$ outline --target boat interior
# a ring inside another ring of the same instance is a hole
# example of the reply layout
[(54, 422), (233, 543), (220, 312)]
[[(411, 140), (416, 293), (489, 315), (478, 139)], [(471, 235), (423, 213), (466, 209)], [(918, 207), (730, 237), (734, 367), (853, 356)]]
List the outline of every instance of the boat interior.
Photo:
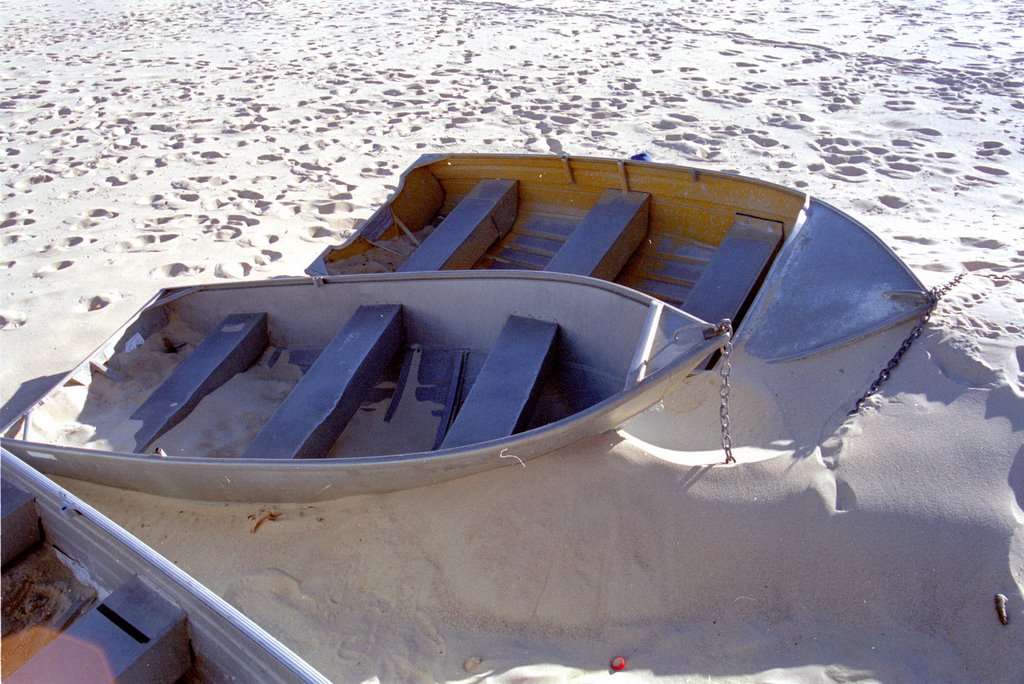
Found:
[[(618, 394), (670, 361), (673, 354), (706, 345), (697, 322), (650, 299), (597, 282), (576, 283), (509, 273), (495, 280), (482, 277), (369, 276), (314, 286), (304, 279), (260, 285), (188, 288), (161, 296), (34, 411), (7, 432), (8, 437), (26, 438), (125, 453), (257, 459), (281, 459), (405, 454), (457, 448), (502, 438), (564, 419)], [(618, 322), (622, 333), (611, 340), (602, 334), (605, 318), (588, 314), (597, 309)], [(558, 287), (572, 286), (560, 297)]]
[(404, 174), (397, 191), (344, 246), (327, 249), (307, 272), (315, 276), (370, 271), (429, 271), (447, 269), (514, 269), (568, 273), (611, 280), (667, 302), (711, 323), (728, 317), (737, 324), (754, 297), (782, 243), (798, 220), (806, 200), (805, 194), (764, 182), (732, 175), (637, 161), (522, 155), (455, 155), (424, 158)]
[(112, 680), (138, 680), (155, 667), (166, 673), (167, 682), (185, 675), (192, 665), (185, 612), (135, 576), (109, 588), (101, 597), (93, 583), (99, 580), (54, 544), (51, 531), (42, 525), (33, 495), (4, 478), (2, 483), (3, 575), (3, 614), (4, 622), (2, 679), (6, 682), (37, 682), (81, 679), (84, 671), (97, 679), (107, 670)]

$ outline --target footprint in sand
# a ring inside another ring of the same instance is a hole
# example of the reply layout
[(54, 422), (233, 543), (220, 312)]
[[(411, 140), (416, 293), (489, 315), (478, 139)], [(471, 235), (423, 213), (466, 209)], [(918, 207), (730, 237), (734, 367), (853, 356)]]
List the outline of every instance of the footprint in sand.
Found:
[(41, 278), (46, 277), (70, 267), (76, 263), (72, 260), (61, 260), (46, 265), (36, 270), (33, 275), (36, 277)]
[(999, 240), (988, 238), (962, 237), (960, 239), (961, 244), (970, 247), (997, 251), (1006, 249), (1009, 246)]
[(190, 265), (178, 262), (162, 266), (150, 272), (150, 276), (159, 278), (189, 276), (201, 274), (206, 270), (204, 266), (198, 265)]
[(52, 182), (55, 178), (49, 174), (42, 173), (23, 178), (21, 178), (7, 185), (16, 190), (24, 190), (36, 185)]
[(90, 312), (99, 310), (122, 298), (120, 293), (110, 291), (93, 296), (86, 296), (79, 299), (78, 306), (78, 311)]
[(6, 234), (7, 235), (0, 236), (0, 246), (8, 247), (23, 241), (26, 241), (37, 237), (33, 234), (16, 233)]
[(21, 311), (10, 309), (0, 310), (0, 330), (10, 330), (22, 327), (27, 322), (27, 315)]
[(180, 235), (173, 233), (164, 233), (160, 234), (147, 234), (116, 243), (108, 247), (103, 251), (115, 253), (133, 253), (147, 251), (151, 252), (160, 251), (164, 251), (162, 245), (167, 242), (177, 239)]
[(284, 255), (280, 252), (269, 250), (261, 250), (260, 254), (253, 259), (255, 263), (260, 266), (266, 266), (276, 261), (280, 260)]
[(121, 178), (116, 176), (109, 176), (104, 179), (105, 182), (114, 187), (118, 187), (126, 185), (130, 182), (138, 179), (140, 177), (136, 174), (131, 174), (125, 178)]
[(1004, 169), (994, 167), (984, 166), (974, 166), (974, 169), (982, 173), (997, 177), (1009, 175), (1009, 172)]
[[(3, 229), (19, 225), (27, 226), (36, 223), (35, 219), (28, 217), (22, 218), (20, 213), (16, 211), (12, 211), (4, 214), (3, 219), (0, 223), (0, 229)], [(25, 214), (32, 214), (34, 210), (28, 209)]]
[(899, 209), (907, 206), (907, 202), (898, 197), (890, 195), (883, 195), (878, 198), (880, 203), (889, 208), (894, 209)]
[(220, 263), (215, 267), (214, 272), (215, 277), (229, 279), (238, 279), (246, 277), (252, 270), (252, 265), (245, 262), (232, 262), (230, 263)]
[(227, 216), (227, 225), (244, 225), (247, 227), (252, 227), (260, 224), (259, 219), (242, 215), (231, 214)]
[[(219, 228), (213, 232), (214, 240), (218, 242), (225, 242), (237, 239), (241, 236), (242, 232), (239, 228), (231, 227), (226, 227), (224, 228)], [(203, 231), (207, 233), (211, 231)]]
[(932, 246), (942, 244), (940, 240), (934, 238), (915, 235), (894, 235), (892, 239), (924, 246)]
[(976, 153), (978, 157), (991, 158), (1001, 156), (1007, 156), (1011, 155), (1010, 149), (1009, 151), (1002, 142), (994, 141), (985, 141), (980, 144)]
[(770, 148), (779, 144), (779, 141), (771, 138), (755, 134), (748, 134), (748, 138), (757, 145), (763, 148)]
[[(86, 238), (79, 236), (73, 236), (51, 242), (39, 251), (45, 253), (56, 251), (63, 251), (74, 248), (86, 242)], [(96, 242), (98, 238), (88, 238), (88, 243), (91, 244)]]
[(257, 235), (244, 237), (238, 241), (238, 245), (242, 247), (262, 249), (274, 244), (280, 240), (279, 236), (272, 234), (266, 235)]

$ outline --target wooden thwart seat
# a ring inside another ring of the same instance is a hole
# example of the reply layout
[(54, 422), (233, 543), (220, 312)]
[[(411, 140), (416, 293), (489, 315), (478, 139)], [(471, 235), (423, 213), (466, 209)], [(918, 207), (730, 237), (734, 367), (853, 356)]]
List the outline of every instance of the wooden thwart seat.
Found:
[(230, 314), (199, 345), (185, 361), (175, 369), (172, 373), (134, 413), (130, 419), (143, 422), (135, 434), (136, 450), (140, 452), (147, 450), (158, 438), (179, 423), (208, 395), (233, 377), (251, 366), (265, 350), (268, 344), (267, 317), (265, 313)]
[(514, 224), (518, 210), (518, 182), (514, 180), (482, 180), (462, 200), (401, 266), (399, 272), (435, 271), (445, 269), (468, 269), (485, 254), (487, 250), (494, 242), (507, 234)]
[(648, 229), (650, 197), (647, 193), (607, 189), (543, 270), (545, 271), (589, 276), (613, 281), (644, 238)]
[(710, 260), (682, 306), (686, 312), (708, 322), (716, 323), (726, 317), (735, 323), (759, 281), (763, 278), (782, 239), (781, 226), (776, 222), (745, 216), (737, 216), (722, 242)]
[(503, 327), (493, 348), (488, 355), (461, 408), (439, 448), (454, 448), (509, 436), (524, 429), (529, 421), (533, 407), (542, 388), (553, 359), (558, 328), (556, 323), (515, 316), (510, 316)]
[(284, 459), (324, 457), (366, 397), (403, 343), (405, 333), (401, 305), (360, 306), (344, 325), (243, 453), (242, 458)]
[(167, 600), (137, 577), (132, 577), (78, 620), (18, 669), (3, 679), (11, 684), (41, 682), (92, 682), (107, 681), (130, 682), (164, 682), (170, 684), (178, 680), (191, 665), (185, 612), (177, 605)]

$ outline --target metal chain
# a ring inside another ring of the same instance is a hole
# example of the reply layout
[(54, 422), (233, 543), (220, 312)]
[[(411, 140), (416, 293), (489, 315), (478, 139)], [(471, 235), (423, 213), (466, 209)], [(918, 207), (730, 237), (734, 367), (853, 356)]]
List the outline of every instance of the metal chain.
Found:
[[(919, 338), (941, 299), (953, 288), (960, 283), (967, 273), (962, 271), (945, 284), (928, 291), (928, 307), (898, 350), (866, 392), (855, 403), (847, 415), (853, 415), (859, 412), (869, 398), (878, 392), (882, 384), (887, 381), (915, 340)], [(733, 327), (730, 319), (723, 319), (712, 331), (707, 331), (706, 336), (726, 336), (726, 342), (721, 351), (720, 372), (722, 383), (720, 389), (720, 422), (723, 450), (725, 454), (725, 465), (737, 462), (732, 452), (729, 409), (731, 365)], [(1014, 276), (995, 274), (974, 274), (996, 281), (1014, 281), (1024, 284), (1024, 278)]]
[(888, 380), (892, 372), (896, 368), (915, 340), (922, 334), (923, 328), (929, 321), (940, 300), (944, 296), (963, 279), (967, 272), (961, 272), (944, 285), (933, 289), (928, 294), (929, 306), (898, 350), (882, 370), (877, 378), (863, 395), (857, 399), (853, 407), (846, 415), (851, 416), (859, 413), (868, 399), (879, 391), (881, 385)]
[(720, 373), (722, 380), (722, 384), (720, 388), (720, 421), (722, 441), (722, 447), (725, 454), (725, 464), (736, 463), (732, 450), (732, 444), (730, 432), (729, 404), (731, 367), (731, 356), (733, 349), (732, 337), (733, 331), (730, 319), (723, 319), (717, 326), (715, 331), (716, 335), (724, 335), (727, 341), (722, 349), (722, 356), (720, 364)]

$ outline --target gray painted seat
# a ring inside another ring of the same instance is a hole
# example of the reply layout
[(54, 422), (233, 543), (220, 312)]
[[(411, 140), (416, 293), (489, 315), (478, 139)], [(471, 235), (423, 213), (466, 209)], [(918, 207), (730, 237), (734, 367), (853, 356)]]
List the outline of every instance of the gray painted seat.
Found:
[(737, 216), (722, 242), (708, 263), (683, 305), (684, 311), (713, 324), (727, 317), (735, 323), (752, 295), (757, 284), (765, 275), (782, 238), (781, 226), (774, 222), (747, 216)]
[(3, 480), (0, 486), (0, 544), (0, 555), (4, 565), (38, 542), (40, 537), (38, 518), (33, 497), (27, 492)]
[(509, 436), (525, 429), (552, 363), (558, 329), (556, 323), (511, 315), (505, 324), (442, 443), (441, 449), (459, 447)]
[(494, 242), (507, 234), (514, 224), (518, 210), (518, 180), (482, 180), (473, 189), (450, 213), (399, 268), (400, 272), (434, 271), (445, 269), (469, 269), (480, 259)]
[(137, 577), (132, 577), (72, 625), (16, 671), (4, 677), (4, 681), (11, 684), (39, 682), (98, 682), (102, 681), (172, 683), (178, 680), (191, 665), (185, 612), (178, 606), (165, 599)]
[(543, 270), (547, 271), (589, 276), (613, 281), (647, 234), (651, 198), (647, 193), (607, 189)]
[(324, 457), (343, 430), (403, 343), (405, 333), (401, 305), (368, 305), (359, 307), (317, 359), (243, 453), (243, 458), (283, 459)]
[(140, 452), (147, 450), (159, 437), (186, 418), (202, 399), (239, 373), (250, 367), (260, 356), (268, 345), (267, 317), (265, 313), (230, 314), (196, 348), (131, 416), (132, 420), (142, 421), (142, 425), (135, 434), (136, 450)]

